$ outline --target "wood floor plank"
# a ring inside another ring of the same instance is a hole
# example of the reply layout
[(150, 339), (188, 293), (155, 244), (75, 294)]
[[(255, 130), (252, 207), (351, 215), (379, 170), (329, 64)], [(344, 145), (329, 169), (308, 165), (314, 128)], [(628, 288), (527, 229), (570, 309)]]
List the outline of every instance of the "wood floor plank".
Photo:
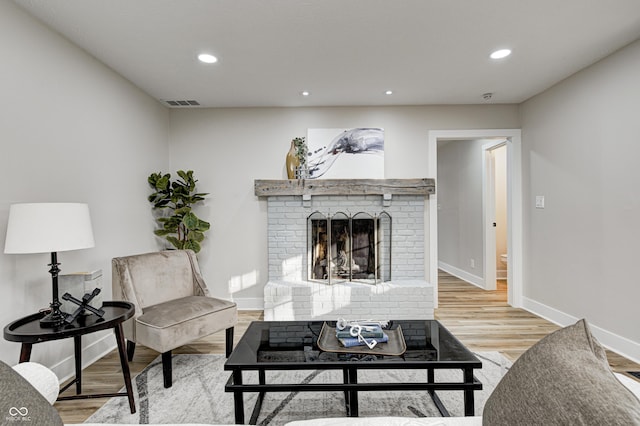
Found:
[[(473, 351), (498, 351), (513, 362), (525, 351), (545, 336), (559, 328), (553, 324), (524, 310), (510, 307), (507, 303), (507, 287), (504, 281), (497, 281), (497, 291), (486, 291), (441, 271), (439, 275), (439, 306), (434, 315), (440, 321), (459, 339)], [(83, 391), (90, 393), (106, 393), (117, 392), (123, 385), (118, 355), (115, 350), (83, 370)], [(65, 423), (82, 423), (108, 400), (104, 398), (56, 402), (55, 406)], [(225, 333), (221, 332), (176, 349), (174, 353), (224, 354), (225, 340)], [(139, 373), (160, 354), (145, 347), (137, 345), (134, 359), (130, 364), (132, 377)], [(263, 311), (239, 311), (239, 323), (235, 326), (234, 341), (237, 342), (244, 333), (250, 322), (263, 319)], [(640, 371), (640, 365), (608, 350), (608, 359), (613, 369), (620, 372), (633, 371)], [(74, 390), (70, 389), (64, 393), (71, 395)]]

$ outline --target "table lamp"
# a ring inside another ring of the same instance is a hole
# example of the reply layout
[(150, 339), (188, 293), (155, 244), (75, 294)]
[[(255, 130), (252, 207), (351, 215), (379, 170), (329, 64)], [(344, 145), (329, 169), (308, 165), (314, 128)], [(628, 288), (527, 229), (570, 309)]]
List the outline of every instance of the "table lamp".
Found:
[(50, 271), (52, 278), (52, 293), (51, 312), (41, 319), (40, 326), (49, 328), (56, 327), (62, 324), (67, 315), (60, 310), (61, 303), (58, 297), (58, 275), (60, 271), (56, 252), (82, 249), (94, 247), (94, 241), (88, 205), (79, 203), (23, 203), (10, 206), (4, 254), (51, 253)]

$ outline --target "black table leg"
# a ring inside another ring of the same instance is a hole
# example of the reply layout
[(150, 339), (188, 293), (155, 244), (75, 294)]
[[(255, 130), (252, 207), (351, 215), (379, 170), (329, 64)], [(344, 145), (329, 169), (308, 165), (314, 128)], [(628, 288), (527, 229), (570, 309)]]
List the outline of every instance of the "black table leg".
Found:
[[(345, 404), (346, 414), (349, 415), (349, 410), (350, 402), (349, 397), (350, 399), (350, 392), (346, 390), (344, 392)], [(343, 383), (348, 385), (349, 381), (349, 376), (348, 369), (344, 367), (343, 372)]]
[(30, 361), (30, 358), (32, 350), (32, 343), (22, 343), (21, 348), (19, 363), (28, 362)]
[(136, 412), (136, 410), (132, 387), (130, 371), (128, 363), (127, 352), (125, 346), (125, 341), (121, 322), (114, 327), (115, 336), (117, 343), (123, 376), (127, 393), (128, 400), (130, 408), (132, 414)]
[[(237, 424), (244, 424), (244, 412), (243, 393), (239, 391), (234, 391), (234, 400), (235, 422)], [(235, 369), (232, 374), (233, 378), (233, 385), (242, 385), (242, 373), (239, 369)]]
[[(464, 390), (464, 406), (465, 416), (474, 416), (475, 409), (474, 392), (473, 390)], [(470, 369), (464, 369), (464, 384), (472, 384), (474, 381), (473, 373), (473, 369), (469, 368)]]
[[(347, 390), (348, 396), (347, 416), (351, 417), (359, 417), (358, 396), (358, 390)], [(357, 373), (357, 368), (349, 367), (345, 369), (347, 376), (347, 383), (352, 384), (358, 384)]]
[[(441, 416), (449, 418), (450, 414), (434, 390), (430, 389), (432, 390), (428, 390), (432, 400), (440, 412)], [(435, 383), (435, 376), (433, 367), (427, 370), (428, 379), (428, 383)]]
[[(261, 408), (266, 392), (260, 391), (258, 395), (249, 423), (251, 425), (256, 425), (261, 409)], [(266, 385), (266, 379), (265, 370), (261, 369), (258, 370), (259, 378), (259, 385)]]
[(76, 394), (78, 395), (82, 393), (82, 353), (81, 351), (82, 347), (81, 340), (81, 336), (77, 335), (79, 336), (74, 336), (74, 347), (75, 369), (75, 374)]

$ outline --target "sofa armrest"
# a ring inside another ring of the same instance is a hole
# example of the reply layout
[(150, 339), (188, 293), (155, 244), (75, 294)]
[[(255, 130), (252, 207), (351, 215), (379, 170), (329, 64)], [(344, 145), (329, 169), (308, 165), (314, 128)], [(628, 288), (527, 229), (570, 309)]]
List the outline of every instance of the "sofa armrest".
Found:
[(640, 382), (624, 375), (619, 373), (614, 373), (617, 379), (628, 389), (640, 400)]
[(50, 404), (53, 404), (57, 399), (59, 392), (59, 382), (57, 376), (53, 371), (41, 364), (33, 362), (26, 362), (15, 365), (11, 368), (28, 381), (33, 387), (41, 393)]
[(482, 417), (478, 416), (470, 417), (429, 417), (421, 418), (399, 417), (351, 417), (329, 418), (288, 422), (285, 426), (482, 426)]

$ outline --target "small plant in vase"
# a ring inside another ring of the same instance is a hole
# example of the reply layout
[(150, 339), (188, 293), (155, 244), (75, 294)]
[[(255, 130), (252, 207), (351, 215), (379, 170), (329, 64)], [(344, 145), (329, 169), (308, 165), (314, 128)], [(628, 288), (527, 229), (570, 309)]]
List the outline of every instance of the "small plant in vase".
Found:
[(308, 151), (305, 137), (297, 137), (292, 139), (290, 149), (287, 155), (286, 164), (288, 179), (300, 179), (306, 177), (306, 168)]
[(193, 170), (185, 171), (180, 170), (176, 173), (181, 178), (171, 182), (171, 174), (153, 173), (148, 177), (148, 182), (155, 192), (148, 196), (148, 201), (152, 203), (154, 209), (165, 209), (170, 213), (165, 216), (158, 217), (157, 220), (161, 227), (154, 231), (155, 235), (163, 237), (178, 249), (190, 249), (197, 253), (201, 250), (201, 243), (204, 239), (204, 233), (210, 229), (210, 223), (200, 219), (192, 210), (193, 205), (204, 200), (207, 193), (199, 193), (195, 192), (197, 180), (193, 177)]

